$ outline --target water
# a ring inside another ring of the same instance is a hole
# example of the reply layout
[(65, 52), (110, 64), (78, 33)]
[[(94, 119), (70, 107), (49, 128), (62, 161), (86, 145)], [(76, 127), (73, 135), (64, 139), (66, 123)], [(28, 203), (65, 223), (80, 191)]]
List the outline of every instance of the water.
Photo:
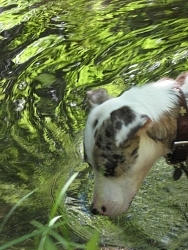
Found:
[[(89, 89), (104, 87), (113, 95), (117, 95), (131, 86), (154, 81), (165, 75), (175, 77), (181, 72), (188, 69), (188, 30), (187, 26), (188, 18), (188, 3), (180, 0), (170, 0), (166, 1), (148, 0), (132, 1), (128, 0), (88, 1), (84, 0), (44, 1), (36, 0), (28, 2), (24, 0), (16, 1), (0, 0), (0, 106), (0, 221), (8, 213), (12, 206), (33, 189), (38, 188), (37, 192), (32, 195), (19, 206), (9, 220), (0, 236), (0, 244), (31, 231), (35, 228), (29, 223), (34, 219), (46, 224), (48, 214), (57, 194), (65, 182), (75, 171), (79, 171), (79, 175), (70, 188), (61, 213), (71, 218), (69, 228), (72, 239), (78, 242), (84, 242), (89, 239), (93, 232), (92, 228), (97, 228), (101, 234), (101, 245), (123, 246), (137, 249), (188, 249), (188, 219), (187, 196), (188, 188), (186, 176), (177, 182), (172, 181), (173, 168), (165, 164), (162, 159), (158, 162), (144, 182), (129, 211), (120, 217), (113, 219), (91, 216), (89, 210), (92, 195), (93, 181), (92, 172), (83, 161), (82, 135), (87, 114), (85, 99), (85, 92)], [(35, 242), (28, 240), (17, 248), (33, 249)]]

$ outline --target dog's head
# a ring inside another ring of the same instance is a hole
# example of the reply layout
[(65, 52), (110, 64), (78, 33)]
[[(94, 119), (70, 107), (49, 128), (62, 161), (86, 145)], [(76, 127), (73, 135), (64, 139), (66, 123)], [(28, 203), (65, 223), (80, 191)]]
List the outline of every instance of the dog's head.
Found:
[[(102, 103), (95, 102), (94, 108), (90, 112), (86, 125), (84, 138), (85, 160), (94, 168), (94, 191), (92, 209), (93, 214), (100, 214), (112, 216), (121, 214), (128, 209), (132, 200), (136, 194), (145, 176), (156, 158), (155, 142), (147, 135), (147, 129), (151, 126), (152, 122), (147, 115), (138, 113), (133, 110), (130, 105), (125, 105), (121, 98), (110, 98), (106, 92)], [(93, 96), (92, 101), (98, 99), (92, 95), (103, 93), (99, 90), (98, 92), (90, 92), (88, 97)]]

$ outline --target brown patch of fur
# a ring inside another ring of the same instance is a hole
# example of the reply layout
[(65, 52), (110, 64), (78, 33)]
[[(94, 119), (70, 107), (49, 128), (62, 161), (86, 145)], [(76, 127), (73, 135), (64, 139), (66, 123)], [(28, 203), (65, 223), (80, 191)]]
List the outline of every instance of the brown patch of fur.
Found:
[(165, 112), (159, 121), (159, 122), (153, 124), (149, 130), (148, 129), (147, 133), (153, 140), (162, 142), (166, 147), (167, 150), (170, 150), (171, 147), (173, 142), (176, 138), (177, 124), (177, 120), (179, 113), (179, 108), (177, 107), (169, 112)]

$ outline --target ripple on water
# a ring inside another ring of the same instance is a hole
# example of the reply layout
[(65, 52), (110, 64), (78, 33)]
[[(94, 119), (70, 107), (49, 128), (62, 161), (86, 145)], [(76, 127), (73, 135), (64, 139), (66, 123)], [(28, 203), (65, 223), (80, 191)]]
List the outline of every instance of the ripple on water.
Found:
[(172, 181), (172, 169), (162, 161), (158, 162), (145, 180), (128, 213), (117, 218), (111, 218), (91, 216), (89, 208), (92, 199), (93, 185), (93, 173), (83, 161), (82, 134), (87, 114), (85, 94), (87, 90), (102, 87), (107, 88), (110, 94), (115, 96), (131, 86), (157, 80), (162, 76), (174, 77), (188, 68), (187, 60), (188, 54), (187, 44), (188, 38), (187, 27), (188, 3), (177, 0), (159, 1), (155, 0), (151, 1), (144, 0), (134, 1), (126, 0), (104, 1), (68, 0), (60, 1), (36, 0), (28, 1), (22, 0), (15, 4), (11, 4), (7, 1), (2, 1), (0, 9), (0, 45), (1, 49), (0, 64), (0, 102), (1, 106), (0, 115), (0, 192), (1, 196), (0, 221), (5, 214), (4, 212), (37, 186), (41, 190), (27, 199), (17, 210), (16, 217), (8, 222), (5, 233), (1, 236), (1, 243), (33, 230), (28, 221), (34, 219), (39, 220), (45, 224), (50, 210), (60, 189), (75, 170), (80, 174), (70, 187), (65, 202), (61, 209), (62, 215), (69, 218), (71, 234), (76, 241), (81, 242), (89, 240), (95, 228), (101, 233), (100, 242), (104, 249), (161, 249), (184, 249), (188, 248), (187, 221), (187, 181), (184, 175), (178, 182)]

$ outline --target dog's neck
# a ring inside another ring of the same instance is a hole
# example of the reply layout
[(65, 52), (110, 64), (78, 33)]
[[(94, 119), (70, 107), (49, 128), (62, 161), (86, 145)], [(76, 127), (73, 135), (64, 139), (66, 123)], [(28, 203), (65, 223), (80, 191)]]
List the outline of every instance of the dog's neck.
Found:
[(154, 123), (150, 130), (147, 131), (148, 135), (154, 140), (162, 142), (166, 147), (167, 152), (169, 149), (170, 151), (171, 152), (167, 155), (167, 159), (168, 163), (172, 164), (176, 164), (182, 162), (183, 162), (187, 159), (188, 151), (188, 110), (186, 100), (184, 94), (180, 88), (179, 87), (174, 89), (180, 93), (179, 100), (179, 105), (171, 110), (171, 112), (166, 112), (157, 123)]
[(170, 153), (173, 141), (175, 141), (176, 137), (177, 128), (177, 124), (178, 110), (174, 109), (170, 112), (165, 112), (158, 122), (154, 122), (151, 128), (148, 129), (147, 133), (150, 138), (157, 142), (157, 141), (161, 142), (164, 146), (165, 152), (164, 150), (164, 154)]
[(180, 88), (177, 88), (177, 90), (180, 94), (179, 107), (179, 116), (177, 120), (177, 127), (176, 138), (172, 145), (172, 154), (171, 152), (168, 156), (167, 154), (167, 161), (172, 164), (175, 164), (183, 162), (187, 159), (188, 153), (188, 109), (184, 93), (183, 92)]
[(186, 102), (184, 97), (183, 92), (180, 91), (175, 82), (170, 80), (166, 80), (155, 84), (144, 85), (143, 87), (138, 87), (134, 88), (134, 91), (129, 90), (122, 95), (121, 98), (125, 98), (127, 103), (130, 100), (132, 103), (134, 99), (134, 111), (145, 114), (152, 119), (153, 124), (147, 131), (148, 136), (155, 141), (163, 143), (165, 155), (166, 154), (172, 151), (172, 147), (173, 143), (177, 138), (177, 130), (179, 129), (177, 125), (178, 117), (180, 116), (179, 111), (183, 112), (185, 108), (181, 107), (182, 105), (180, 101), (183, 97), (186, 106)]

